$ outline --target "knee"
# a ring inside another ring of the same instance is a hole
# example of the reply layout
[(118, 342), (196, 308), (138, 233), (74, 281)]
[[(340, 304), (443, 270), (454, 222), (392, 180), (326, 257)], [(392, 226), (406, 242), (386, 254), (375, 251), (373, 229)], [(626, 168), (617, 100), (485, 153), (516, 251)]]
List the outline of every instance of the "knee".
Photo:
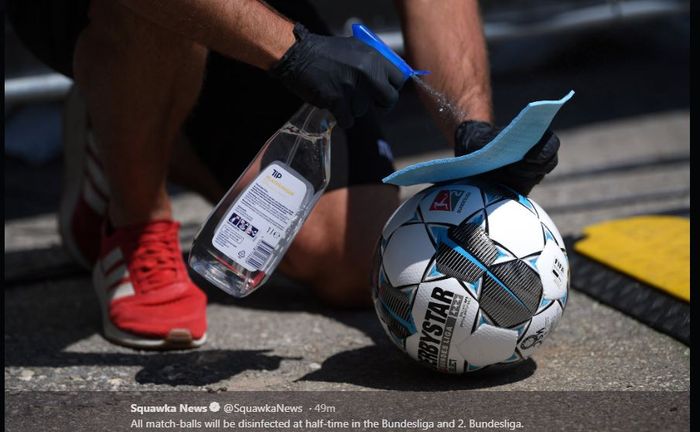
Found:
[(321, 300), (332, 306), (343, 307), (353, 307), (368, 304), (365, 297), (369, 298), (369, 278), (367, 274), (370, 262), (357, 257), (348, 246), (350, 240), (332, 224), (327, 224), (328, 218), (319, 218), (312, 215), (290, 247), (279, 268), (284, 274), (309, 286)]
[(316, 295), (325, 303), (331, 306), (344, 308), (367, 307), (371, 305), (371, 289), (372, 255), (357, 257), (342, 256), (335, 260), (332, 265), (322, 271), (314, 281), (311, 286)]
[(370, 294), (371, 284), (372, 254), (368, 253), (361, 256), (352, 255), (347, 249), (342, 247), (338, 238), (329, 238), (324, 241), (312, 241), (305, 239), (297, 243), (295, 248), (286, 260), (286, 268), (289, 275), (303, 282), (307, 283), (319, 299), (330, 306), (346, 308), (351, 307), (363, 307), (371, 305)]
[(319, 297), (328, 304), (341, 307), (353, 307), (371, 305), (371, 275), (374, 262), (374, 253), (383, 225), (398, 203), (398, 193), (394, 187), (370, 185), (354, 187), (329, 193), (314, 211), (290, 249), (280, 269), (291, 277), (309, 284)]

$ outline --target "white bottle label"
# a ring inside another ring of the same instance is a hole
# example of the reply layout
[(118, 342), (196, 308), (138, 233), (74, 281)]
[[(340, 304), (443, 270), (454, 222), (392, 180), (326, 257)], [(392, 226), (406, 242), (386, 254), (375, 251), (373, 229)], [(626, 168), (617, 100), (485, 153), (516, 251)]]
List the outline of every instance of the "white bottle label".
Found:
[(217, 228), (212, 241), (214, 247), (247, 270), (254, 271), (265, 269), (279, 243), (297, 218), (309, 188), (308, 182), (290, 168), (278, 162), (268, 165), (247, 187), (232, 206)]

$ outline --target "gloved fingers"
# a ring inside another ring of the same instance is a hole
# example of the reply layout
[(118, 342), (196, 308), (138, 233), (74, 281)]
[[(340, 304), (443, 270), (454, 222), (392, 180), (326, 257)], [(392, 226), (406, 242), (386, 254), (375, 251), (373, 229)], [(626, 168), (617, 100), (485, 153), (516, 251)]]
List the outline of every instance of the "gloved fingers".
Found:
[(397, 103), (399, 95), (398, 91), (400, 87), (396, 87), (392, 82), (389, 75), (391, 70), (396, 68), (394, 65), (383, 57), (373, 49), (369, 48), (363, 62), (357, 65), (358, 78), (357, 83), (358, 90), (368, 95), (372, 100), (374, 105), (381, 110), (388, 111)]
[(338, 126), (346, 129), (351, 127), (354, 123), (354, 118), (351, 106), (348, 98), (340, 98), (333, 102), (328, 109), (329, 109), (336, 119)]
[[(503, 184), (523, 195), (528, 195), (534, 187), (538, 184), (557, 166), (560, 143), (559, 139), (552, 131), (548, 129), (538, 143), (530, 149), (522, 160), (482, 174), (475, 177), (484, 180)], [(460, 125), (455, 133), (456, 143), (456, 155), (470, 153), (481, 148), (493, 139), (500, 131), (487, 123), (468, 121)]]
[(399, 94), (398, 90), (391, 88), (387, 88), (386, 93), (382, 94), (381, 98), (375, 96), (375, 105), (380, 111), (384, 112), (388, 112), (392, 110), (397, 103), (399, 98)]
[(512, 165), (513, 170), (523, 174), (527, 173), (542, 174), (546, 174), (550, 172), (557, 166), (558, 162), (558, 155), (555, 153), (548, 158), (550, 159), (533, 161), (531, 160), (522, 160)]
[(551, 130), (547, 129), (542, 138), (538, 142), (538, 143), (529, 150), (524, 157), (524, 160), (535, 163), (544, 164), (548, 162), (551, 158), (557, 154), (560, 146), (560, 140)]
[(547, 174), (554, 170), (554, 169), (558, 164), (558, 155), (559, 154), (555, 153), (552, 158), (543, 165), (543, 169)]
[(544, 178), (544, 174), (533, 175), (532, 172), (525, 176), (521, 176), (507, 170), (504, 167), (497, 170), (491, 171), (477, 176), (478, 179), (502, 184), (510, 188), (523, 195), (528, 195), (537, 184)]
[(529, 180), (513, 178), (505, 185), (507, 186), (524, 196), (528, 196), (532, 190), (536, 185), (540, 183), (544, 176), (539, 177), (534, 179), (527, 179)]
[(398, 90), (391, 85), (386, 79), (374, 77), (367, 80), (367, 91), (371, 94), (375, 106), (381, 110), (388, 111), (395, 106), (398, 100), (399, 96)]
[(387, 72), (387, 77), (390, 83), (397, 91), (401, 89), (405, 83), (407, 79), (404, 75), (403, 72), (390, 62), (388, 60), (384, 59), (388, 64), (385, 68)]
[(497, 128), (486, 122), (470, 120), (462, 123), (457, 127), (455, 134), (455, 155), (460, 156), (473, 152), (482, 148), (496, 137), (501, 129)]
[(370, 101), (367, 97), (364, 92), (355, 92), (355, 93), (347, 95), (346, 94), (346, 98), (352, 98), (350, 103), (353, 117), (356, 118), (363, 116), (369, 110)]

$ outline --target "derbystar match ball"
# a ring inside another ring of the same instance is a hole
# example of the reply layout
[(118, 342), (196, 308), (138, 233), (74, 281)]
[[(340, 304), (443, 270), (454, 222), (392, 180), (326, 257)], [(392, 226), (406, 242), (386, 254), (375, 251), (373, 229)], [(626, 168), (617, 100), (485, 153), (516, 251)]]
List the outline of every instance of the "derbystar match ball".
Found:
[(376, 311), (384, 329), (394, 343), (414, 359), (436, 370), (452, 373), (471, 372), (491, 365), (517, 363), (531, 356), (560, 320), (567, 301), (569, 277), (569, 266), (563, 240), (554, 223), (540, 206), (530, 199), (500, 185), (465, 180), (452, 183), (433, 186), (418, 193), (400, 206), (385, 225), (379, 245), (373, 283), (373, 298)]

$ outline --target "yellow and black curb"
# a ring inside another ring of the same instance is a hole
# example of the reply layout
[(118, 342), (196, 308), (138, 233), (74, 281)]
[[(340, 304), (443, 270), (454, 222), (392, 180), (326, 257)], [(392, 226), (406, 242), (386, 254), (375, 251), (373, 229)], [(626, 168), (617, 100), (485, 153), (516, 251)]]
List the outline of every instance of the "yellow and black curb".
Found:
[(566, 239), (570, 262), (572, 287), (644, 323), (685, 343), (690, 344), (690, 223), (688, 218), (673, 216), (639, 216), (629, 218), (607, 221), (584, 228), (584, 237)]

